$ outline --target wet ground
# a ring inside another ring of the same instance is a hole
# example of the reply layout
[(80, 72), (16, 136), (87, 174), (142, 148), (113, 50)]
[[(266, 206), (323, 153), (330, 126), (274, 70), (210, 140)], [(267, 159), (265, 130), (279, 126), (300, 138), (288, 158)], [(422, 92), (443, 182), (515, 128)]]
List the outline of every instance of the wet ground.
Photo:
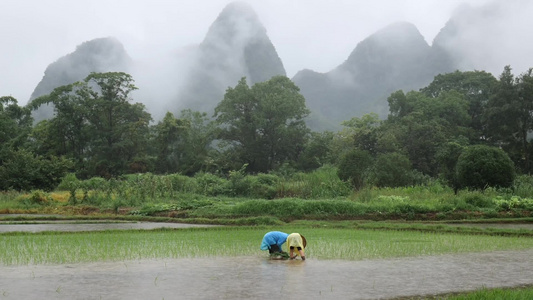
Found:
[[(274, 299), (383, 299), (475, 290), (480, 288), (509, 287), (533, 284), (533, 249), (525, 251), (508, 251), (406, 258), (386, 260), (346, 261), (336, 260), (314, 260), (311, 255), (306, 261), (271, 261), (263, 254), (234, 258), (211, 258), (151, 260), (78, 264), (11, 266), (0, 266), (0, 299)], [(80, 231), (122, 229), (183, 228), (209, 225), (140, 222), (96, 223), (85, 224), (62, 221), (39, 221), (32, 224), (10, 224), (0, 221), (0, 232), (19, 231)], [(467, 224), (487, 228), (533, 229), (533, 224)], [(454, 226), (467, 226), (464, 224), (450, 224)]]
[(454, 226), (459, 227), (473, 227), (485, 229), (491, 228), (500, 229), (518, 229), (533, 230), (533, 223), (451, 223), (447, 225), (454, 227)]
[(24, 222), (24, 224), (13, 224), (4, 222), (0, 222), (0, 233), (5, 232), (30, 232), (53, 231), (63, 231), (67, 232), (82, 231), (93, 231), (116, 230), (121, 230), (144, 229), (146, 230), (162, 228), (179, 228), (202, 227), (209, 227), (214, 225), (191, 224), (175, 223), (143, 222), (105, 222), (83, 223), (76, 223), (64, 221), (39, 221), (29, 224), (31, 222)]
[(311, 257), (305, 261), (272, 261), (263, 256), (255, 256), (232, 258), (152, 260), (80, 264), (15, 266), (2, 266), (0, 274), (0, 299), (292, 299), (384, 299), (405, 296), (428, 295), (497, 287), (509, 287), (533, 284), (533, 250), (528, 250), (407, 258), (387, 260), (346, 261), (334, 260), (315, 260)]
[[(133, 222), (121, 221), (117, 222), (101, 221), (93, 221), (89, 223), (82, 223), (82, 221), (60, 221), (62, 220), (46, 221), (39, 220), (33, 221), (13, 221), (5, 218), (22, 216), (45, 217), (51, 215), (42, 215), (0, 214), (5, 220), (0, 220), (0, 233), (5, 232), (11, 232), (15, 231), (20, 232), (62, 231), (92, 231), (115, 230), (141, 229), (174, 228), (202, 227), (219, 226), (219, 225), (190, 224), (176, 223), (142, 222)], [(473, 227), (485, 229), (495, 228), (500, 229), (512, 229), (517, 230), (522, 229), (529, 230), (533, 230), (533, 223), (451, 223), (445, 224), (452, 227)]]

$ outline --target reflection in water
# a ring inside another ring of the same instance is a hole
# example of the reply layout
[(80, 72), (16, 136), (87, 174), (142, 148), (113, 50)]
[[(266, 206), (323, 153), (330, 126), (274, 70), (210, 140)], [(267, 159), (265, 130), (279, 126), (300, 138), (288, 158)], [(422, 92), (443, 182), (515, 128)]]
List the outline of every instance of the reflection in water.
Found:
[[(289, 299), (304, 299), (306, 294), (305, 286), (306, 274), (305, 262), (301, 260), (288, 260), (286, 266), (285, 278), (283, 288), (283, 296), (289, 297)], [(321, 274), (315, 274), (319, 276)]]
[(1, 266), (0, 279), (0, 299), (274, 299), (380, 299), (402, 296), (432, 294), (475, 289), (533, 284), (533, 250), (457, 255), (448, 255), (387, 260), (345, 261), (335, 260), (327, 261), (315, 260), (311, 257), (304, 262), (300, 260), (286, 261), (270, 260), (265, 256), (229, 257), (187, 259), (150, 260), (81, 264), (13, 266)]

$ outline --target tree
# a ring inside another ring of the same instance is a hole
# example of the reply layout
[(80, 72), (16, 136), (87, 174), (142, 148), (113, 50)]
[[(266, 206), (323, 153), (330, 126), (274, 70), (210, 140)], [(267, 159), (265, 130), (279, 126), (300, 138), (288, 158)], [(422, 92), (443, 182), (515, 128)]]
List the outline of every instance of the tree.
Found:
[(216, 124), (209, 118), (205, 112), (201, 112), (188, 110), (183, 110), (181, 113), (180, 118), (187, 121), (190, 125), (185, 133), (183, 149), (183, 154), (180, 158), (181, 164), (181, 172), (192, 175), (200, 171), (213, 171), (217, 168), (216, 161), (218, 153), (214, 148), (213, 144), (216, 137), (217, 131)]
[(0, 162), (1, 160), (1, 152), (10, 148), (17, 148), (23, 146), (31, 130), (32, 121), (31, 112), (28, 108), (18, 106), (17, 101), (14, 97), (8, 96), (0, 97)]
[(0, 97), (0, 190), (7, 190), (11, 189), (20, 190), (42, 189), (47, 190), (53, 189), (58, 183), (60, 179), (71, 165), (69, 160), (48, 155), (42, 156), (35, 155), (25, 148), (28, 146), (32, 123), (31, 110), (28, 108), (18, 106), (16, 99), (10, 96)]
[(180, 147), (183, 143), (183, 137), (184, 133), (190, 125), (189, 123), (183, 120), (175, 118), (173, 114), (168, 111), (163, 120), (154, 126), (154, 145), (156, 157), (156, 171), (160, 173), (174, 173), (179, 172), (179, 156), (181, 151)]
[(149, 169), (149, 159), (147, 155), (150, 115), (140, 103), (130, 104), (130, 93), (136, 89), (131, 76), (121, 72), (111, 72), (107, 73), (92, 73), (80, 82), (56, 88), (51, 94), (41, 97), (32, 102), (33, 108), (37, 109), (40, 104), (54, 103), (55, 116), (48, 123), (38, 127), (39, 131), (34, 135), (40, 138), (34, 148), (51, 152), (55, 155), (63, 155), (75, 159), (77, 172), (80, 178), (95, 176), (109, 177), (128, 172), (141, 172)]
[[(128, 74), (120, 72), (111, 72), (107, 73), (92, 73), (83, 80), (87, 85), (87, 119), (89, 123), (89, 133), (92, 137), (90, 153), (93, 168), (92, 173), (105, 177), (113, 176), (130, 171), (142, 171), (146, 152), (148, 133), (148, 127), (151, 117), (145, 110), (144, 105), (137, 103), (133, 104), (129, 103), (131, 92), (137, 89), (133, 82), (133, 78)], [(134, 165), (139, 170), (133, 170)]]
[(431, 83), (426, 87), (419, 90), (430, 98), (438, 98), (441, 94), (446, 93), (451, 91), (455, 91), (464, 96), (468, 104), (468, 114), (470, 118), (469, 127), (475, 130), (476, 134), (472, 139), (478, 139), (483, 136), (483, 127), (482, 116), (489, 100), (494, 91), (495, 87), (497, 83), (497, 79), (491, 74), (484, 71), (468, 71), (466, 72), (457, 71), (450, 73), (437, 75)]
[(395, 187), (406, 186), (413, 183), (412, 174), (412, 167), (408, 157), (400, 153), (386, 153), (378, 155), (375, 162), (372, 177), (373, 175), (373, 183), (379, 187)]
[(512, 158), (515, 163), (525, 172), (531, 171), (530, 155), (532, 148), (528, 138), (533, 128), (533, 78), (531, 69), (516, 79), (512, 73), (510, 66), (506, 66), (502, 73), (494, 94), (490, 99), (484, 117), (487, 127), (486, 135), (491, 144), (503, 148)]
[(60, 182), (62, 178), (72, 166), (72, 162), (62, 157), (57, 157), (53, 156), (49, 157), (38, 156), (25, 149), (10, 150), (4, 162), (0, 166), (0, 190), (8, 190), (12, 189), (22, 191), (28, 191), (36, 189), (40, 189), (48, 191), (55, 189)]
[(342, 123), (342, 125), (346, 127), (344, 134), (352, 136), (353, 140), (354, 146), (359, 149), (368, 151), (373, 154), (376, 154), (377, 148), (376, 150), (379, 135), (378, 134), (379, 129), (382, 122), (379, 117), (376, 113), (369, 113), (371, 114), (366, 114), (360, 118), (355, 117), (349, 120)]
[(227, 143), (227, 149), (234, 154), (240, 167), (244, 164), (248, 164), (248, 172), (266, 172), (286, 161), (296, 161), (303, 148), (309, 131), (303, 120), (310, 112), (305, 105), (305, 99), (299, 92), (299, 88), (289, 79), (284, 76), (275, 76), (268, 81), (257, 83), (250, 88), (246, 82), (246, 78), (242, 78), (234, 88), (228, 88), (222, 100), (215, 109), (215, 116), (217, 123), (221, 126), (219, 138)]
[(453, 188), (456, 194), (461, 186), (457, 174), (457, 168), (456, 168), (458, 159), (464, 149), (467, 145), (468, 141), (463, 140), (459, 139), (458, 141), (451, 141), (446, 143), (441, 146), (436, 154), (436, 159), (439, 164), (439, 168), (438, 172), (441, 179), (446, 183)]
[(520, 102), (521, 110), (520, 116), (522, 125), (520, 128), (520, 132), (519, 136), (521, 147), (521, 166), (524, 172), (531, 173), (533, 170), (533, 165), (531, 161), (531, 156), (533, 149), (530, 138), (533, 128), (533, 69), (530, 68), (529, 70), (521, 75), (518, 80), (518, 98)]
[(516, 175), (513, 162), (503, 150), (497, 148), (484, 145), (474, 145), (466, 148), (459, 157), (457, 163), (457, 176), (461, 185), (465, 187), (482, 190), (488, 187), (510, 187), (512, 184)]
[(311, 171), (317, 169), (326, 164), (334, 164), (336, 158), (332, 157), (332, 144), (336, 135), (332, 132), (328, 131), (322, 132), (311, 132), (309, 137), (299, 158), (297, 164), (297, 169), (305, 171)]
[[(460, 136), (470, 136), (468, 108), (468, 104), (461, 94), (453, 90), (440, 93), (436, 98), (431, 98), (420, 92), (412, 91), (406, 94), (400, 91), (392, 94), (389, 100), (391, 112), (381, 131), (381, 136), (377, 143), (383, 147), (388, 140), (387, 147), (391, 148), (391, 143), (399, 142), (400, 146), (398, 151), (406, 153), (414, 168), (422, 173), (432, 176), (437, 175), (438, 165), (435, 156), (440, 146), (448, 141), (453, 140)], [(395, 135), (394, 139), (387, 135), (391, 132)]]
[(32, 134), (34, 138), (33, 149), (38, 154), (46, 154), (58, 156), (65, 155), (71, 158), (76, 162), (78, 167), (82, 166), (86, 157), (86, 153), (89, 147), (89, 140), (87, 124), (87, 85), (81, 81), (75, 83), (55, 88), (50, 94), (42, 96), (32, 101), (31, 106), (35, 109), (44, 104), (53, 104), (55, 114), (52, 119), (42, 121), (34, 127)]
[(339, 164), (337, 173), (340, 179), (348, 182), (357, 190), (361, 189), (366, 183), (368, 179), (370, 170), (373, 165), (373, 159), (371, 155), (368, 151), (358, 149), (354, 149), (344, 155)]

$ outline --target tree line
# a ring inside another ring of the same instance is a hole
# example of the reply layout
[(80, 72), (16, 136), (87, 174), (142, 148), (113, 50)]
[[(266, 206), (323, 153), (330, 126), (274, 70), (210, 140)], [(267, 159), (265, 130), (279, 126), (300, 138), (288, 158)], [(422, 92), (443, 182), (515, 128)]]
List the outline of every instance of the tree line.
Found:
[[(283, 75), (250, 86), (244, 77), (233, 87), (229, 87), (211, 116), (199, 111), (183, 110), (177, 116), (169, 111), (162, 120), (155, 123), (143, 104), (133, 102), (132, 94), (137, 88), (131, 75), (122, 72), (92, 73), (82, 81), (56, 88), (49, 94), (36, 99), (26, 106), (19, 106), (15, 98), (8, 96), (0, 97), (0, 190), (54, 189), (66, 173), (75, 173), (80, 180), (95, 177), (112, 178), (134, 173), (174, 174), (193, 175), (201, 172), (223, 175), (235, 170), (253, 174), (276, 172), (311, 171), (326, 165), (337, 166), (339, 178), (350, 182), (356, 190), (367, 185), (384, 186), (401, 186), (419, 184), (436, 178), (456, 189), (467, 187), (483, 189), (488, 186), (509, 186), (516, 174), (530, 174), (533, 167), (531, 162), (532, 150), (530, 134), (533, 129), (533, 84), (532, 69), (515, 77), (507, 65), (498, 79), (484, 71), (455, 72), (437, 75), (429, 85), (417, 91), (397, 91), (388, 96), (389, 116), (383, 120), (374, 113), (344, 121), (341, 131), (312, 132), (304, 122), (310, 113), (297, 86)], [(35, 124), (31, 113), (42, 105), (53, 105), (54, 117)]]

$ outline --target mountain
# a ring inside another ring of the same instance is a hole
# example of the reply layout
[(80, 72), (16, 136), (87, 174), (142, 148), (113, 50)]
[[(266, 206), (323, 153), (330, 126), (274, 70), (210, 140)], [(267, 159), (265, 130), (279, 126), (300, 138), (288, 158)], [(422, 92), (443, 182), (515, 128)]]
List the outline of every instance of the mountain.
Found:
[[(30, 101), (40, 96), (48, 94), (57, 87), (73, 83), (82, 80), (92, 72), (106, 72), (115, 71), (128, 72), (132, 64), (132, 61), (123, 46), (117, 39), (109, 37), (110, 38), (100, 38), (85, 42), (76, 47), (75, 51), (60, 58), (46, 68), (43, 77), (34, 90), (31, 96)], [(50, 106), (41, 106), (38, 110), (34, 112), (34, 118), (37, 121), (52, 117), (54, 109)]]
[(293, 81), (299, 86), (308, 106), (312, 113), (308, 122), (309, 126), (316, 130), (324, 128), (334, 130), (339, 128), (342, 121), (366, 114), (374, 111), (384, 118), (388, 111), (387, 97), (393, 92), (400, 89), (407, 90), (418, 89), (428, 84), (437, 73), (430, 68), (430, 62), (431, 48), (414, 25), (402, 22), (390, 25), (380, 30), (359, 43), (344, 63), (327, 73), (319, 73), (309, 70), (300, 71), (293, 77)]
[(250, 84), (265, 81), (276, 75), (285, 75), (286, 73), (281, 60), (268, 36), (265, 28), (260, 21), (253, 9), (247, 4), (238, 2), (228, 4), (211, 25), (205, 38), (198, 47), (194, 62), (190, 68), (188, 79), (178, 97), (178, 104), (179, 110), (187, 108), (207, 112), (211, 112), (222, 99), (227, 88), (235, 86), (242, 77), (246, 77)]
[[(388, 115), (387, 97), (393, 92), (401, 89), (405, 91), (416, 90), (429, 84), (437, 74), (456, 71), (485, 70), (497, 75), (507, 64), (524, 69), (530, 67), (532, 63), (522, 59), (533, 51), (533, 43), (509, 44), (509, 32), (525, 38), (530, 35), (528, 26), (523, 23), (530, 19), (526, 10), (521, 11), (515, 2), (496, 2), (480, 7), (460, 6), (437, 35), (430, 46), (413, 24), (402, 22), (391, 24), (358, 43), (346, 60), (329, 72), (320, 73), (307, 69), (299, 71), (292, 79), (299, 87), (311, 112), (307, 122), (314, 131), (341, 129), (341, 122), (373, 112), (384, 118)], [(43, 78), (33, 92), (31, 99), (49, 93), (56, 87), (81, 80), (91, 72), (130, 71), (139, 88), (135, 95), (135, 100), (143, 102), (156, 120), (161, 119), (168, 110), (176, 114), (184, 108), (210, 113), (223, 98), (227, 88), (235, 86), (241, 77), (246, 77), (250, 84), (268, 80), (273, 76), (286, 74), (283, 64), (268, 36), (267, 31), (252, 8), (244, 3), (236, 2), (227, 5), (211, 25), (203, 41), (198, 45), (163, 55), (158, 54), (144, 62), (133, 63), (120, 42), (112, 38), (96, 39), (79, 45), (74, 52), (59, 59), (48, 67)], [(52, 116), (49, 107), (46, 116)]]
[(514, 68), (524, 71), (531, 67), (531, 60), (522, 58), (529, 57), (533, 49), (530, 31), (530, 13), (533, 3), (525, 1), (495, 1), (477, 8), (466, 4), (457, 7), (449, 20), (434, 39), (433, 47), (440, 50), (448, 56), (443, 58), (451, 65), (456, 69), (465, 70), (484, 70), (496, 74), (501, 74), (505, 65), (510, 65)]

